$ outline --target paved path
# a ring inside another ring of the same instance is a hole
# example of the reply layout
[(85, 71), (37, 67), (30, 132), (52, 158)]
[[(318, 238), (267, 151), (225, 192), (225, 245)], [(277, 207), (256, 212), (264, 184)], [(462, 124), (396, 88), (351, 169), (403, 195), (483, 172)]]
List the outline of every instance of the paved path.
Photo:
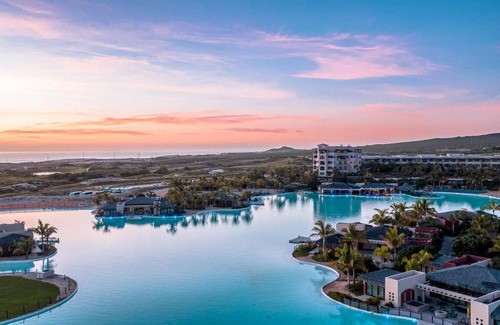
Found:
[(452, 245), (455, 239), (456, 238), (452, 237), (445, 236), (443, 242), (441, 249), (439, 252), (439, 254), (453, 256), (454, 254), (452, 249)]

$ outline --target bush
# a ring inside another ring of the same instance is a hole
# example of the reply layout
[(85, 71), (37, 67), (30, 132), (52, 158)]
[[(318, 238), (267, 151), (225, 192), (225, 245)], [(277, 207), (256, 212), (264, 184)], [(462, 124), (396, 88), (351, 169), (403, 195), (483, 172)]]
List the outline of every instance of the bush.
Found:
[(316, 249), (316, 243), (314, 242), (309, 242), (307, 243), (298, 245), (295, 249), (292, 255), (294, 256), (292, 257), (299, 257), (308, 256), (311, 250), (312, 251), (315, 247)]
[(331, 255), (331, 250), (329, 249), (325, 249), (320, 253), (318, 254), (313, 257), (313, 260), (320, 262), (329, 262), (333, 259)]
[(383, 298), (379, 296), (375, 296), (377, 297), (371, 297), (364, 302), (367, 304), (373, 306), (378, 306)]
[(361, 281), (359, 281), (350, 286), (349, 291), (356, 296), (359, 296), (364, 294), (363, 289), (363, 282)]
[(490, 238), (483, 234), (464, 234), (466, 235), (461, 235), (456, 238), (452, 245), (453, 250), (457, 256), (461, 256), (467, 254), (482, 256), (487, 256), (488, 252), (488, 248), (492, 247), (492, 242)]
[(398, 252), (396, 259), (395, 259), (393, 268), (398, 271), (404, 272), (405, 270), (405, 266), (402, 260), (405, 258), (410, 259), (412, 255), (419, 252), (423, 250), (427, 251), (433, 254), (430, 247), (422, 245), (412, 245), (414, 246), (409, 246), (402, 249)]
[(326, 294), (333, 299), (340, 302), (343, 302), (343, 299), (348, 296), (342, 293), (336, 292), (330, 292)]

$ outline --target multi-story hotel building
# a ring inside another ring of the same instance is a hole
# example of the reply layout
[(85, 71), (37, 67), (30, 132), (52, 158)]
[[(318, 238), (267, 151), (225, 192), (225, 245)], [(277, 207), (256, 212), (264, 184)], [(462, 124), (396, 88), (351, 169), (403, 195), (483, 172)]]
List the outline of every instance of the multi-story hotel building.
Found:
[(439, 164), (446, 168), (459, 165), (473, 165), (479, 167), (495, 167), (500, 168), (500, 155), (474, 155), (470, 154), (422, 155), (404, 155), (382, 156), (361, 155), (361, 149), (350, 146), (330, 146), (326, 144), (320, 144), (313, 151), (313, 171), (321, 178), (331, 177), (335, 168), (340, 172), (345, 174), (358, 173), (362, 163), (403, 164)]
[(338, 169), (339, 172), (344, 173), (359, 173), (362, 160), (361, 150), (357, 148), (349, 146), (330, 146), (326, 144), (320, 144), (313, 152), (313, 168), (314, 172), (317, 172), (319, 177), (329, 177), (333, 176), (334, 169)]
[(405, 155), (383, 156), (371, 156), (363, 155), (362, 159), (364, 163), (382, 163), (386, 164), (390, 163), (399, 164), (406, 164), (410, 163), (415, 164), (439, 164), (445, 167), (453, 165), (474, 165), (478, 167), (493, 167), (497, 166), (500, 167), (500, 155), (488, 155), (490, 156), (483, 155), (453, 154), (447, 154), (445, 155)]

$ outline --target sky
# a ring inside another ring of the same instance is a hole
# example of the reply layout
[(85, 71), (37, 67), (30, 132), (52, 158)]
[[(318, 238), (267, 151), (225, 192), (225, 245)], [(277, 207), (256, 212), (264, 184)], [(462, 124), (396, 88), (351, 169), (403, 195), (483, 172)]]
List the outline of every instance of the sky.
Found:
[(258, 150), (285, 145), (300, 148), (309, 148), (319, 143), (358, 145), (500, 132), (500, 1), (226, 1), (78, 0), (54, 1), (30, 0), (0, 0), (0, 152), (99, 151), (118, 151), (209, 152)]

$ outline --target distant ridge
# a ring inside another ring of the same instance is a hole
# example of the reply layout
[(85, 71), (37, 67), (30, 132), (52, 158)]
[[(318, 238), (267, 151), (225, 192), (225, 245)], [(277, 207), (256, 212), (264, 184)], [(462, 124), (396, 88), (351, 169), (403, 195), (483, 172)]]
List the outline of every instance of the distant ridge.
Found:
[(285, 146), (280, 147), (282, 148), (274, 148), (264, 151), (267, 153), (280, 153), (293, 152), (297, 150), (291, 147)]
[(472, 153), (500, 153), (500, 133), (495, 133), (486, 135), (472, 136), (463, 136), (448, 138), (436, 138), (424, 140), (385, 144), (378, 144), (362, 146), (359, 147), (364, 154), (377, 154), (381, 155), (396, 154), (418, 154), (461, 153), (471, 154)]

